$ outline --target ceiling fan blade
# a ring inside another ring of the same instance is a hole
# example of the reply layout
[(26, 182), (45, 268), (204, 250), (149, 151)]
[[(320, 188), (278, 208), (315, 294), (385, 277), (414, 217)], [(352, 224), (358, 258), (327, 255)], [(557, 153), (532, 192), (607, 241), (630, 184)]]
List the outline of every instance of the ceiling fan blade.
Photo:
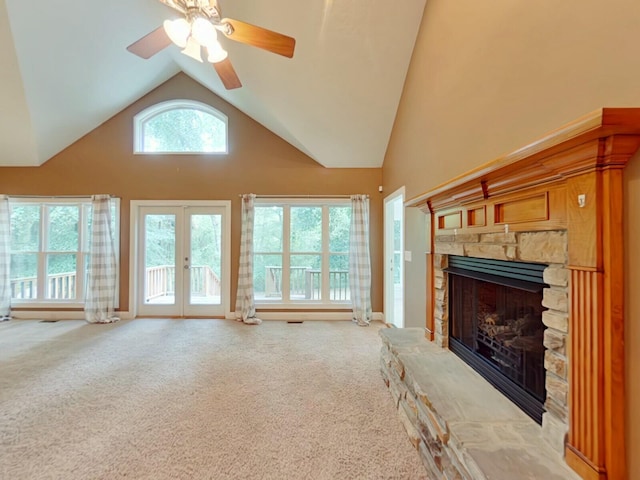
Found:
[(289, 58), (293, 57), (295, 45), (295, 39), (291, 37), (240, 21), (226, 18), (221, 21), (222, 24), (230, 24), (233, 28), (233, 32), (229, 34), (224, 34), (231, 39), (243, 43), (258, 47), (266, 50)]
[(242, 85), (235, 71), (233, 66), (228, 58), (220, 62), (214, 63), (213, 65), (221, 80), (226, 89), (229, 90), (241, 87)]
[(172, 42), (166, 33), (163, 26), (161, 26), (127, 47), (128, 51), (142, 58), (147, 59), (169, 46)]

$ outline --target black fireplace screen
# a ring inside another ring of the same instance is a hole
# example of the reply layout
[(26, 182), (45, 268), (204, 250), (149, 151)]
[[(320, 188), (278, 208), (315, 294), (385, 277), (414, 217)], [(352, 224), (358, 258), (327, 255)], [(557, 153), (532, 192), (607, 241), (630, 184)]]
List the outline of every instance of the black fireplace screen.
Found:
[(542, 280), (544, 265), (507, 262), (451, 256), (449, 260), (449, 288), (450, 348), (517, 404), (534, 419), (540, 422), (544, 410), (545, 390), (544, 347), (543, 343), (544, 325), (542, 321), (542, 291), (545, 285)]

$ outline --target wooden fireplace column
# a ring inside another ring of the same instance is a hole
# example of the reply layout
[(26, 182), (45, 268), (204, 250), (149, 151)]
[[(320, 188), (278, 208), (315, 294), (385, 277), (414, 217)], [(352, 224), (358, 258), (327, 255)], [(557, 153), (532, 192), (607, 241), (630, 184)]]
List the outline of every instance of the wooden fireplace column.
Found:
[[(567, 267), (570, 271), (569, 338), (569, 431), (565, 449), (565, 458), (568, 464), (586, 480), (627, 480), (625, 439), (624, 326), (623, 168), (640, 146), (640, 108), (616, 109), (604, 108), (557, 129), (536, 142), (481, 166), (407, 202), (407, 206), (417, 206), (430, 217), (432, 233), (427, 258), (429, 296), (433, 298), (433, 263), (436, 256), (432, 247), (436, 235), (563, 230), (567, 230), (568, 246)], [(427, 329), (433, 331), (433, 303), (427, 315)], [(475, 223), (475, 212), (483, 212), (483, 222)], [(505, 212), (511, 217), (508, 222), (499, 216)]]
[[(570, 296), (570, 331), (572, 332), (570, 350), (571, 369), (569, 394), (571, 399), (569, 439), (566, 450), (566, 462), (585, 479), (626, 479), (626, 470), (624, 448), (625, 423), (624, 382), (624, 317), (623, 168), (640, 145), (640, 138), (629, 135), (617, 136), (613, 135), (599, 140), (599, 152), (588, 172), (569, 178), (567, 182), (569, 242)], [(578, 198), (582, 194), (587, 194), (584, 205), (580, 206)]]

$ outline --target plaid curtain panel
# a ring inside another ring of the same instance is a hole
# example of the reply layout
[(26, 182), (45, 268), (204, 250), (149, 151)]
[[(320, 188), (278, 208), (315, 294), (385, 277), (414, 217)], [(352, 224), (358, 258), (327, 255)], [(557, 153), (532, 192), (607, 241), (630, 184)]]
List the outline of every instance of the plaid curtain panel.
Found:
[(371, 320), (372, 309), (371, 304), (371, 273), (369, 239), (369, 200), (367, 195), (351, 195), (352, 212), (350, 228), (349, 271), (349, 278), (354, 322), (361, 326), (368, 326)]
[(238, 283), (236, 302), (236, 319), (247, 324), (260, 324), (261, 320), (256, 315), (254, 295), (253, 272), (253, 244), (254, 222), (255, 209), (254, 206), (255, 194), (246, 194), (242, 196), (242, 214), (241, 243), (239, 264)]
[(11, 289), (10, 284), (10, 217), (8, 196), (0, 195), (0, 321), (10, 320)]
[(114, 315), (117, 272), (116, 273), (117, 264), (111, 228), (111, 222), (110, 195), (94, 195), (92, 199), (92, 222), (90, 248), (90, 257), (85, 305), (85, 317), (88, 323), (110, 323), (120, 320)]

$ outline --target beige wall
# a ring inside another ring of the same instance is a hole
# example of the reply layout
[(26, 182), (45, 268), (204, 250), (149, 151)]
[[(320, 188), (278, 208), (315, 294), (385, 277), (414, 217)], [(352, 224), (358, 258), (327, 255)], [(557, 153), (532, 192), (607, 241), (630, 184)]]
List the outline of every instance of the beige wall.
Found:
[(404, 184), (409, 198), (476, 166), (529, 143), (543, 134), (586, 113), (604, 106), (640, 106), (638, 46), (640, 39), (640, 4), (634, 0), (577, 0), (522, 2), (507, 0), (480, 2), (473, 0), (428, 0), (384, 166), (385, 191), (392, 191)]
[[(240, 229), (240, 193), (291, 195), (338, 195), (358, 193), (370, 194), (371, 201), (371, 242), (373, 278), (372, 299), (374, 311), (382, 311), (381, 253), (382, 249), (382, 199), (377, 187), (381, 184), (381, 169), (326, 169), (185, 75), (179, 74), (93, 131), (38, 168), (0, 168), (0, 192), (7, 194), (52, 195), (75, 195), (108, 193), (122, 198), (121, 235), (121, 304), (125, 310), (128, 303), (129, 275), (129, 200), (167, 199), (212, 200), (232, 200), (232, 305), (235, 305)], [(228, 115), (230, 153), (226, 155), (168, 155), (148, 156), (132, 154), (132, 132), (133, 116), (144, 108), (159, 102), (178, 98), (194, 99), (211, 105)]]
[[(387, 192), (405, 185), (408, 199), (476, 166), (529, 143), (546, 132), (600, 107), (640, 106), (640, 3), (635, 0), (543, 0), (535, 2), (458, 0), (428, 0), (401, 102), (383, 168), (383, 184)], [(640, 478), (640, 356), (640, 299), (634, 293), (640, 280), (640, 224), (640, 156), (636, 156), (627, 170), (626, 230), (628, 303), (627, 307), (628, 449), (630, 478)]]

